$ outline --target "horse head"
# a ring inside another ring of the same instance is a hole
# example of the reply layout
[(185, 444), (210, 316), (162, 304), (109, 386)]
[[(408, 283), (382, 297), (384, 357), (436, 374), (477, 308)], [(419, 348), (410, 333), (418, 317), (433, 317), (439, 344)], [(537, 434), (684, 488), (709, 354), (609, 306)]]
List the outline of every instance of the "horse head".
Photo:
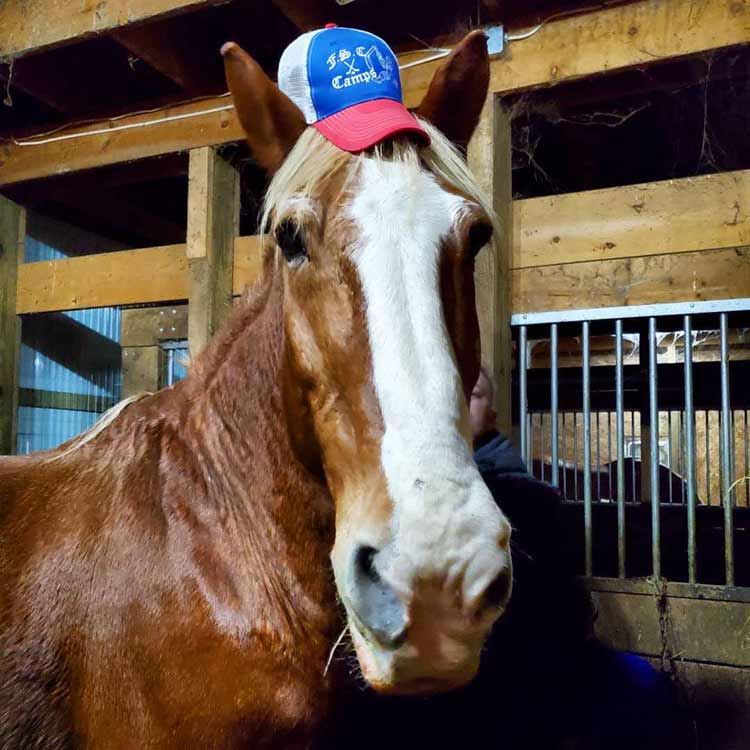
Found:
[(429, 145), (406, 135), (391, 138), (357, 154), (340, 150), (307, 123), (304, 114), (234, 42), (222, 47), (228, 82), (253, 155), (272, 178), (266, 197), (263, 225), (275, 268), (283, 276), (286, 373), (283, 388), (290, 431), (299, 460), (326, 483), (335, 507), (335, 540), (331, 556), (336, 585), (364, 678), (378, 690), (395, 693), (418, 693), (445, 690), (465, 684), (475, 675), (486, 636), (506, 605), (511, 591), (510, 527), (486, 487), (474, 463), (467, 401), (479, 371), (479, 339), (474, 286), (474, 256), (490, 241), (494, 221), (490, 202), (474, 182), (455, 144), (467, 143), (487, 95), (489, 68), (485, 37), (477, 32), (468, 35), (438, 70), (416, 115), (430, 138)]

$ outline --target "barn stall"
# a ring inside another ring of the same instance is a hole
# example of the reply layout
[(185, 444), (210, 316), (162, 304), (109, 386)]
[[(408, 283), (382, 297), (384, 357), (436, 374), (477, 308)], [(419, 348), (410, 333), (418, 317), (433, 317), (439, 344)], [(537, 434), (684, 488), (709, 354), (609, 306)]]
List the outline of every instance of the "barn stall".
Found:
[(225, 85), (217, 49), (229, 37), (243, 44), (273, 76), (280, 52), (299, 32), (331, 21), (380, 33), (400, 54), (406, 103), (418, 104), (441, 56), (468, 28), (486, 27), (491, 51), (491, 93), (467, 158), (492, 196), (504, 230), (494, 254), (480, 257), (476, 277), (484, 362), (495, 375), (502, 430), (513, 437), (533, 472), (562, 491), (569, 546), (592, 595), (597, 636), (612, 646), (649, 657), (681, 687), (694, 712), (698, 747), (745, 747), (750, 729), (750, 569), (748, 449), (750, 318), (750, 47), (750, 5), (744, 0), (646, 0), (626, 3), (498, 2), (425, 4), (293, 2), (108, 2), (71, 9), (68, 4), (7, 0), (0, 8), (0, 70), (4, 99), (0, 121), (0, 330), (0, 450), (21, 453), (52, 447), (82, 431), (122, 398), (178, 381), (260, 268), (257, 216), (265, 179), (246, 151)]

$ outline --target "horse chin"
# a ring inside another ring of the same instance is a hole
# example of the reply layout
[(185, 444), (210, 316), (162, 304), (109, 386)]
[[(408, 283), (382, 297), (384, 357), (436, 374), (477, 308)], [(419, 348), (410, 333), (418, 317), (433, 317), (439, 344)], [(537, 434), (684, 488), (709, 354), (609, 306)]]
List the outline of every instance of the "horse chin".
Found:
[(373, 643), (362, 635), (354, 622), (350, 620), (349, 628), (362, 675), (371, 688), (380, 693), (388, 695), (426, 695), (444, 693), (460, 688), (472, 681), (478, 671), (479, 663), (478, 657), (460, 668), (442, 669), (438, 673), (417, 656), (416, 649), (407, 643), (397, 649), (385, 649)]

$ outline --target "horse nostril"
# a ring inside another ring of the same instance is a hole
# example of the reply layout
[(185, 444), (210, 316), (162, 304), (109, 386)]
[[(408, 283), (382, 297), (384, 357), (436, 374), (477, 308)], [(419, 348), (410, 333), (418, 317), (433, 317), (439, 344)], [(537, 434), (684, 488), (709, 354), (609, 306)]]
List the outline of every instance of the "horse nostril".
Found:
[(373, 583), (380, 583), (380, 576), (374, 565), (374, 560), (378, 550), (369, 546), (362, 546), (357, 550), (355, 558), (355, 564), (358, 571), (364, 575), (367, 579)]
[(505, 605), (508, 598), (511, 582), (511, 576), (507, 570), (500, 573), (490, 584), (486, 590), (484, 596), (484, 605), (488, 608), (497, 608)]
[(396, 649), (406, 641), (408, 636), (408, 620), (406, 610), (393, 589), (381, 575), (377, 568), (378, 550), (370, 546), (364, 545), (355, 549), (352, 562), (353, 570), (352, 585), (349, 591), (350, 601), (359, 622), (383, 647)]

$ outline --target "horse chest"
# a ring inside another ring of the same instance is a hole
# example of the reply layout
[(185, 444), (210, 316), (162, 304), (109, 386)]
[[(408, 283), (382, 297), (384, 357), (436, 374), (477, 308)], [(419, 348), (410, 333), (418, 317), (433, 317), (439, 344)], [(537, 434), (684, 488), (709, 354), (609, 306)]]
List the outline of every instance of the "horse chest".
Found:
[[(107, 673), (96, 675), (96, 694), (112, 696), (109, 705), (97, 704), (95, 712), (88, 712), (89, 731), (85, 733), (93, 739), (107, 736), (111, 738), (110, 729), (116, 727), (118, 733), (126, 732), (134, 746), (166, 748), (208, 747), (226, 750), (237, 748), (290, 748), (307, 746), (327, 712), (328, 691), (323, 672), (325, 646), (321, 639), (303, 640), (290, 649), (275, 635), (262, 633), (239, 640), (223, 634), (215, 628), (193, 629), (190, 633), (177, 631), (158, 655), (150, 648), (133, 649), (128, 664), (113, 663)], [(100, 747), (96, 740), (90, 746)]]

